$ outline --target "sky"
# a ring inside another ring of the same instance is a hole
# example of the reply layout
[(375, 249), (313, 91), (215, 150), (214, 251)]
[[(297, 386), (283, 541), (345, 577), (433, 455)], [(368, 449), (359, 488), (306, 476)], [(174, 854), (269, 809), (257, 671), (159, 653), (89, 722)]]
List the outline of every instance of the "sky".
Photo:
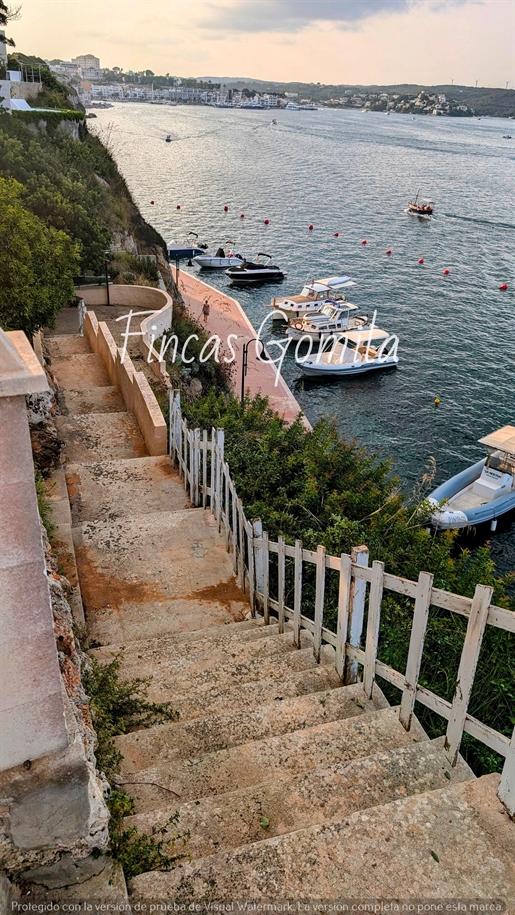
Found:
[(20, 51), (50, 59), (67, 59), (89, 52), (100, 58), (101, 66), (135, 70), (150, 69), (156, 73), (183, 76), (233, 76), (286, 82), (295, 81), (340, 84), (387, 84), (401, 83), (474, 85), (515, 88), (515, 0), (22, 0), (21, 19), (10, 24), (9, 32)]

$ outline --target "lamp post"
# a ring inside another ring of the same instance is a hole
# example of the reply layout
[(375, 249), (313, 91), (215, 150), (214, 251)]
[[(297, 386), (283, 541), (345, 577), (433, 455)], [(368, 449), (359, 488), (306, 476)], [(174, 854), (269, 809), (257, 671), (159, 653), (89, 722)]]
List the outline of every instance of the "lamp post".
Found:
[(259, 338), (255, 337), (245, 342), (243, 346), (242, 363), (241, 392), (241, 405), (244, 405), (245, 395), (245, 382), (248, 366), (248, 349), (251, 343), (258, 341), (262, 349), (257, 356), (258, 360), (266, 362), (271, 361), (266, 352), (264, 344)]
[(109, 278), (108, 269), (108, 262), (110, 258), (110, 252), (106, 251), (104, 255), (105, 261), (105, 274), (106, 286), (107, 302), (107, 306), (111, 306), (110, 305)]

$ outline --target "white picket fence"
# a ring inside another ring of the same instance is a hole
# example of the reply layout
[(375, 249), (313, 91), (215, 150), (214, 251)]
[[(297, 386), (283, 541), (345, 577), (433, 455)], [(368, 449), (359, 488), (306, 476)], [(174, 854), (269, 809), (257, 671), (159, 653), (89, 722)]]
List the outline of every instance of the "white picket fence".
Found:
[[(267, 625), (273, 610), (281, 633), (287, 620), (292, 621), (294, 643), (299, 647), (301, 627), (313, 633), (315, 658), (319, 661), (323, 643), (333, 646), (336, 653), (336, 669), (344, 684), (356, 682), (360, 664), (364, 691), (371, 698), (376, 675), (402, 690), (399, 721), (410, 731), (416, 700), (448, 721), (444, 749), (452, 767), (456, 764), (463, 733), (468, 733), (505, 758), (498, 794), (511, 815), (515, 815), (515, 727), (511, 740), (469, 714), (468, 707), (485, 629), (488, 624), (515, 634), (515, 613), (491, 604), (492, 588), (478, 584), (473, 598), (464, 597), (433, 587), (433, 574), (421, 572), (417, 582), (386, 573), (383, 562), (374, 561), (369, 568), (369, 553), (366, 546), (355, 547), (351, 555), (329, 556), (322, 545), (315, 551), (305, 550), (299, 540), (292, 547), (280, 536), (277, 542), (270, 541), (259, 520), (247, 520), (224, 456), (224, 430), (190, 430), (182, 415), (179, 392), (170, 392), (170, 456), (179, 469), (192, 504), (210, 509), (225, 537), (227, 550), (233, 553), (234, 570), (243, 590), (248, 592), (252, 614), (261, 613)], [(444, 609), (468, 618), (467, 628), (452, 703), (444, 699), (418, 683), (430, 606)], [(413, 619), (406, 670), (403, 674), (378, 660), (379, 632), (383, 592), (390, 592), (413, 600)], [(325, 594), (328, 569), (338, 574), (337, 631), (324, 627)], [(312, 619), (302, 613), (303, 581), (310, 566), (315, 569), (313, 594), (313, 574), (307, 594), (312, 595)], [(271, 556), (274, 565), (275, 597), (271, 592)], [(287, 594), (293, 595), (292, 607), (286, 605)]]

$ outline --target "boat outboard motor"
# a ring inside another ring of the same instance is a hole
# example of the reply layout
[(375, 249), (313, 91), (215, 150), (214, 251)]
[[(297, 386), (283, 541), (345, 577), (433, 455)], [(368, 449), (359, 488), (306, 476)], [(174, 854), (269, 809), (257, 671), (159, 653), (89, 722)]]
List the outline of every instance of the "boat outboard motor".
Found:
[(221, 258), (225, 258), (225, 253), (223, 248), (221, 247), (220, 246), (216, 252), (215, 256)]

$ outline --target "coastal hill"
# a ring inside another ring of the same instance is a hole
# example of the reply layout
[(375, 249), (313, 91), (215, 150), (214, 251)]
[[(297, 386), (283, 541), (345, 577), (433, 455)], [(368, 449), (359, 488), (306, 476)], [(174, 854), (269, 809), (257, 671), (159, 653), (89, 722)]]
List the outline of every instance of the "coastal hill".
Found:
[(357, 93), (364, 95), (385, 93), (406, 96), (416, 96), (421, 92), (438, 95), (442, 94), (459, 104), (469, 106), (477, 116), (506, 117), (515, 117), (515, 90), (487, 87), (473, 87), (461, 85), (444, 84), (431, 86), (426, 86), (415, 84), (373, 85), (348, 84), (330, 85), (294, 82), (284, 83), (246, 78), (218, 77), (201, 77), (202, 81), (218, 82), (228, 87), (241, 89), (245, 88), (261, 92), (283, 93), (288, 92), (297, 93), (303, 98), (309, 98), (316, 102), (323, 102)]

